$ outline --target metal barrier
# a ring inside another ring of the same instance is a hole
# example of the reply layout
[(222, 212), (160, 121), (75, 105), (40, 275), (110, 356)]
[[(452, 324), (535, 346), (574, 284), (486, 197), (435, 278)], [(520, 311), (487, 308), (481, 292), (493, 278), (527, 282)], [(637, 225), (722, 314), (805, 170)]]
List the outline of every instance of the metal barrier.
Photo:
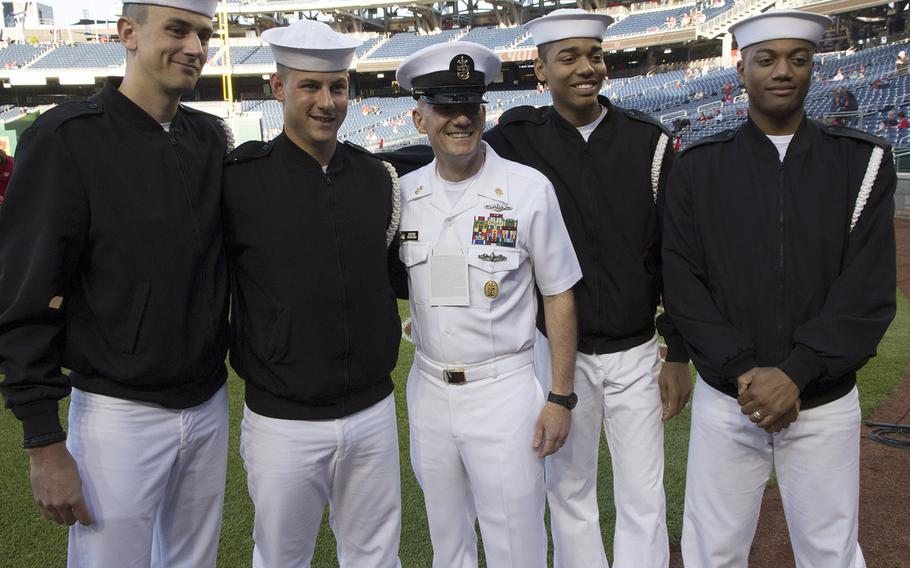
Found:
[(665, 124), (677, 118), (687, 117), (689, 113), (685, 110), (681, 110), (661, 115), (659, 118), (660, 122)]
[(906, 174), (910, 172), (910, 148), (899, 148), (894, 150), (895, 164), (897, 172)]

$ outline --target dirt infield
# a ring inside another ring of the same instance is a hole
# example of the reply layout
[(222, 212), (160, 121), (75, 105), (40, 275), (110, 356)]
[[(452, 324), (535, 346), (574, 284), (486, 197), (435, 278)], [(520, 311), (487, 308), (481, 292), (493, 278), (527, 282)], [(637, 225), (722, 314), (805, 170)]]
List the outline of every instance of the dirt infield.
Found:
[[(866, 436), (869, 429), (864, 426), (861, 446), (860, 529), (860, 542), (868, 568), (910, 568), (910, 481), (910, 451), (894, 449), (871, 442)], [(795, 566), (779, 492), (776, 488), (767, 490), (764, 497), (759, 524), (749, 559), (749, 568), (789, 568)], [(895, 224), (897, 235), (897, 262), (898, 286), (906, 297), (910, 297), (910, 219), (896, 219)], [(881, 422), (896, 422), (910, 407), (910, 372), (908, 372), (894, 392), (873, 414), (872, 419)], [(677, 545), (672, 552), (671, 567), (678, 568), (683, 566)], [(908, 416), (902, 423), (910, 421)]]

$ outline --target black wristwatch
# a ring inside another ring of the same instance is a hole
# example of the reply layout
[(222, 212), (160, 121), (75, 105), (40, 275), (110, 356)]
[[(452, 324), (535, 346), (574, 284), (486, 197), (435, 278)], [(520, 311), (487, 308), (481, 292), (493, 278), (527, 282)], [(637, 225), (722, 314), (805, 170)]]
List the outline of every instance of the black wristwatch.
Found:
[(550, 391), (547, 398), (547, 401), (557, 404), (566, 408), (571, 411), (576, 406), (578, 399), (576, 393), (570, 393), (568, 396), (558, 395)]

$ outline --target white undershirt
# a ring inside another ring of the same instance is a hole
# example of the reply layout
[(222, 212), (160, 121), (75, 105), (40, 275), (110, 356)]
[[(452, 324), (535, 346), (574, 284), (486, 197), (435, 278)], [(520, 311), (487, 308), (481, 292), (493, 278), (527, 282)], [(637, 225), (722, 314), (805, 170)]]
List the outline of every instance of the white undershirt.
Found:
[(588, 141), (591, 134), (602, 121), (603, 121), (607, 114), (607, 109), (605, 106), (601, 106), (601, 112), (597, 119), (592, 122), (588, 124), (577, 127), (578, 131), (579, 131), (586, 143)]
[(167, 122), (165, 123), (159, 123), (160, 125), (164, 130), (164, 131), (169, 133), (170, 128), (172, 123), (171, 122)]
[(778, 149), (780, 161), (783, 162), (785, 156), (789, 145), (795, 135), (791, 134), (789, 135), (766, 135)]
[(444, 190), (451, 209), (456, 205), (466, 191), (475, 180), (481, 176), (485, 168), (485, 151), (483, 154), (483, 161), (479, 170), (472, 176), (464, 180), (458, 181), (450, 181), (445, 179), (439, 174), (438, 167), (435, 172), (436, 177), (440, 185)]
[(461, 198), (468, 187), (474, 180), (478, 174), (464, 180), (455, 182), (447, 180), (438, 175), (439, 181), (449, 202), (450, 207), (454, 207)]

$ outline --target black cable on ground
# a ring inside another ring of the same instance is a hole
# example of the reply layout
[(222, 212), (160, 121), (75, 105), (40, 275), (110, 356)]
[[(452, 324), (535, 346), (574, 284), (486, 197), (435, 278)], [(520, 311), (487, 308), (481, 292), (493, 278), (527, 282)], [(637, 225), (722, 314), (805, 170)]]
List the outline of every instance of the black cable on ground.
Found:
[(910, 407), (904, 414), (904, 415), (894, 423), (885, 423), (869, 421), (865, 421), (865, 425), (874, 429), (870, 432), (868, 436), (871, 441), (891, 447), (902, 449), (910, 449), (910, 424), (901, 424), (902, 420), (910, 413)]

